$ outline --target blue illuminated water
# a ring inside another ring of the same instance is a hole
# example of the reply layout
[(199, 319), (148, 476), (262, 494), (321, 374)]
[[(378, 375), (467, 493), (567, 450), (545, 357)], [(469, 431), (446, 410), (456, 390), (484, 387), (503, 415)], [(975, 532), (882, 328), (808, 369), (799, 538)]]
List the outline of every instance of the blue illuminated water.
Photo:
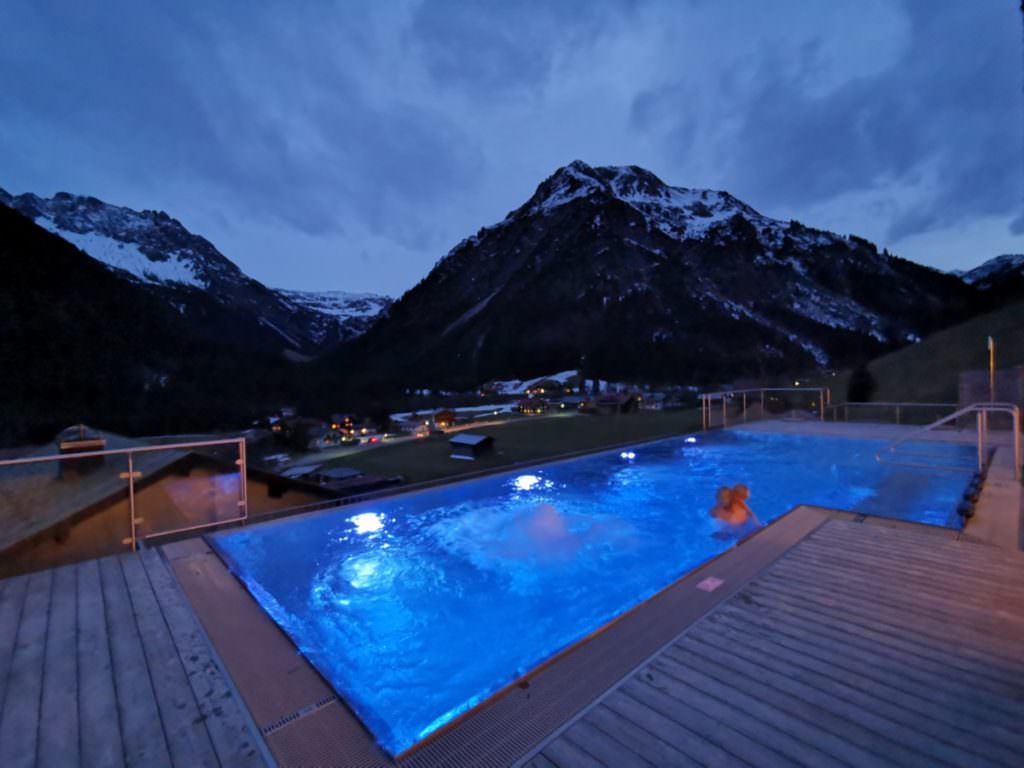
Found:
[[(767, 523), (801, 502), (940, 525), (957, 525), (955, 509), (970, 475), (878, 464), (874, 458), (881, 442), (727, 431), (635, 447), (632, 460), (616, 451), (219, 534), (212, 541), (259, 602), (393, 755), (402, 751), (561, 650), (737, 542), (722, 538), (708, 514), (718, 487), (743, 482), (751, 488), (750, 507)], [(916, 447), (939, 463), (969, 466), (974, 454), (970, 447), (931, 443)]]

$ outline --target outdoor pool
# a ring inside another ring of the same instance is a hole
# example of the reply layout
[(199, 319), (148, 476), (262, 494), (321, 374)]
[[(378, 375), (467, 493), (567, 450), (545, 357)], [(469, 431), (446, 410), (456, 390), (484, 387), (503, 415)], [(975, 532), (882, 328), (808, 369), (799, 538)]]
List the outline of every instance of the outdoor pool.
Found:
[[(752, 491), (749, 505), (767, 523), (801, 503), (957, 527), (956, 507), (971, 474), (877, 463), (874, 457), (883, 442), (732, 431), (662, 441), (417, 492), (214, 535), (209, 538), (237, 576), (389, 752), (397, 755), (558, 652), (737, 543), (721, 536), (708, 513), (719, 487), (745, 483)], [(971, 467), (975, 451), (969, 446), (923, 442), (912, 449), (939, 464)]]

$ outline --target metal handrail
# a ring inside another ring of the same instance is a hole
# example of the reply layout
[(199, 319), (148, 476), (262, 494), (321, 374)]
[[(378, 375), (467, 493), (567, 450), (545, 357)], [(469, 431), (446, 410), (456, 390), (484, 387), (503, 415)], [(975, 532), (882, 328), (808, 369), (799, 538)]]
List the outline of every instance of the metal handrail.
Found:
[(891, 442), (876, 454), (876, 461), (883, 463), (898, 463), (910, 466), (931, 466), (898, 462), (886, 462), (882, 455), (887, 451), (891, 454), (901, 445), (918, 437), (923, 433), (932, 431), (943, 425), (972, 413), (977, 414), (977, 434), (978, 466), (979, 472), (984, 469), (987, 456), (988, 430), (988, 413), (1008, 413), (1012, 418), (1012, 433), (1014, 453), (1014, 479), (1019, 479), (1021, 467), (1021, 420), (1019, 407), (1012, 403), (988, 402), (980, 402), (968, 405), (956, 411)]
[[(131, 530), (130, 543), (132, 551), (137, 551), (139, 537), (137, 533), (138, 519), (135, 506), (135, 481), (140, 472), (136, 472), (133, 459), (136, 454), (181, 450), (229, 445), (237, 445), (239, 458), (234, 462), (239, 468), (240, 481), (238, 502), (239, 516), (233, 519), (181, 527), (153, 533), (142, 538), (146, 539), (205, 528), (215, 525), (238, 522), (245, 523), (248, 518), (246, 441), (244, 437), (173, 443), (160, 445), (98, 450), (0, 460), (0, 468), (52, 462), (80, 460), (86, 458), (120, 455), (127, 455), (127, 472), (122, 474), (122, 478), (127, 480), (129, 497), (129, 509)], [(123, 543), (128, 544), (129, 540), (125, 539)]]
[(908, 402), (880, 401), (857, 401), (851, 402), (847, 401), (840, 403), (831, 403), (825, 408), (834, 415), (833, 421), (839, 421), (838, 414), (842, 408), (845, 422), (849, 420), (849, 408), (895, 408), (896, 424), (901, 423), (901, 410), (908, 409), (943, 408), (955, 409), (959, 407), (959, 403)]
[(763, 415), (765, 408), (765, 393), (783, 392), (818, 393), (819, 409), (819, 420), (824, 420), (825, 409), (831, 402), (831, 388), (825, 387), (766, 387), (712, 392), (700, 394), (702, 418), (702, 427), (705, 431), (710, 428), (712, 400), (722, 399), (723, 427), (727, 425), (727, 398), (738, 396), (742, 397), (744, 422), (746, 421), (747, 401), (747, 395), (754, 394), (760, 394), (761, 411)]

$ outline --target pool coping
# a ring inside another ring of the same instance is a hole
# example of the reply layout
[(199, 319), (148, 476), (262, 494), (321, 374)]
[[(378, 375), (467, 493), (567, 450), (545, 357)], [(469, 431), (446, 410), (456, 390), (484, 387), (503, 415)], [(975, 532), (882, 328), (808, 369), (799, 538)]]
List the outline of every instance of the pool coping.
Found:
[[(362, 766), (509, 765), (536, 751), (537, 745), (557, 733), (614, 685), (830, 518), (858, 519), (872, 524), (906, 526), (908, 521), (860, 516), (849, 512), (799, 505), (744, 541), (709, 560), (553, 656), (393, 758), (377, 746), (373, 736), (300, 652), (205, 541), (195, 539), (164, 545), (164, 552), (247, 704), (280, 695), (282, 689), (293, 688), (283, 701), (310, 700), (262, 726), (265, 740), (282, 764), (310, 763), (309, 744), (319, 738), (334, 752), (315, 751), (317, 759)], [(292, 663), (286, 672), (242, 665), (232, 670), (232, 656), (238, 646), (230, 639), (261, 642), (276, 634), (276, 654), (287, 648)], [(218, 610), (221, 599), (249, 606), (244, 626), (220, 627), (231, 613)], [(924, 524), (917, 526), (939, 536), (957, 538), (963, 532)], [(708, 576), (723, 577), (722, 585), (707, 592), (696, 587)], [(188, 572), (188, 563), (203, 559), (202, 578)], [(641, 446), (701, 433), (683, 433), (631, 445)], [(499, 468), (486, 476), (517, 473), (523, 466)], [(536, 463), (553, 464), (583, 458), (576, 455)], [(218, 599), (211, 602), (201, 594), (213, 585)], [(590, 456), (616, 452), (617, 446), (586, 453)], [(477, 476), (446, 482), (446, 486), (481, 479)], [(599, 675), (587, 661), (590, 656), (599, 661)], [(417, 494), (435, 487), (406, 491)], [(320, 514), (326, 510), (312, 510), (303, 514)], [(666, 604), (676, 609), (666, 614)]]

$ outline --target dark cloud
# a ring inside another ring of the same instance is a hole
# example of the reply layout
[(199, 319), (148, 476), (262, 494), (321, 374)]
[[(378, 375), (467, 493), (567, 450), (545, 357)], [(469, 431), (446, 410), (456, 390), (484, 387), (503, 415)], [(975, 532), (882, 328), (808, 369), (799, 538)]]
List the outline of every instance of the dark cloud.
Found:
[[(794, 209), (854, 193), (887, 187), (928, 187), (928, 192), (904, 210), (896, 198), (888, 235), (894, 240), (978, 216), (1009, 214), (1020, 206), (1022, 174), (1019, 31), (995, 36), (992, 31), (1020, 23), (1018, 12), (1007, 3), (916, 3), (908, 4), (910, 38), (900, 57), (876, 73), (852, 78), (820, 94), (810, 88), (830, 41), (819, 39), (804, 42), (795, 56), (783, 45), (758, 51), (755, 71), (747, 88), (736, 88), (736, 72), (729, 70), (703, 87), (717, 90), (727, 101), (739, 126), (727, 147), (716, 147), (733, 189), (756, 201), (769, 201), (775, 209)], [(689, 151), (696, 118), (684, 110), (696, 86), (690, 77), (671, 87), (638, 95), (631, 113), (636, 126), (660, 126), (680, 153)], [(859, 54), (868, 59), (876, 53), (866, 46)]]
[(108, 0), (101, 5), (9, 0), (0, 5), (0, 63), (5, 85), (0, 103), (0, 185), (12, 191), (87, 193), (133, 207), (161, 207), (205, 235), (260, 280), (296, 287), (330, 287), (397, 292), (414, 283), (453, 244), (521, 204), (546, 175), (569, 160), (644, 164), (671, 183), (727, 189), (767, 212), (888, 240), (996, 219), (1003, 240), (989, 234), (984, 246), (1024, 234), (1022, 191), (1019, 14), (1010, 2), (935, 3), (868, 0), (856, 4), (665, 2), (397, 0), (379, 4), (207, 4), (184, 1), (154, 5)]
[(416, 9), (410, 31), (410, 40), (422, 51), (425, 63), (435, 82), (442, 88), (462, 87), (475, 94), (501, 97), (505, 92), (539, 87), (549, 76), (557, 56), (571, 53), (576, 47), (587, 44), (612, 17), (629, 8), (631, 4), (611, 4), (597, 0), (570, 0), (542, 3), (519, 0), (485, 0), (467, 3), (460, 0), (425, 0)]

